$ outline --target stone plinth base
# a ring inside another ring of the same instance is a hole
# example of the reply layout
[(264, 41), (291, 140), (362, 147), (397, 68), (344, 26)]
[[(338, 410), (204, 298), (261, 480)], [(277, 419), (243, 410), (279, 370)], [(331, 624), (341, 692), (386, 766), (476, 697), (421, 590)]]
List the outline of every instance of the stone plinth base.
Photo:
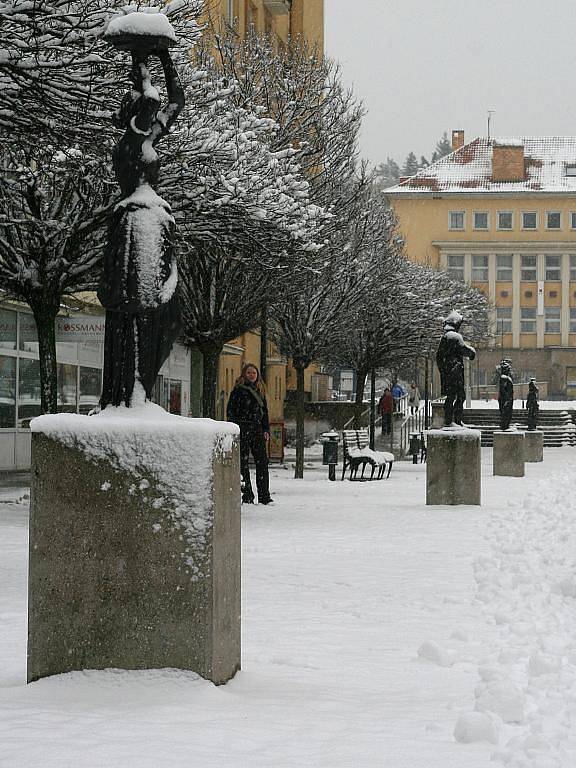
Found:
[(426, 495), (426, 505), (479, 505), (481, 501), (481, 434), (478, 430), (460, 429), (449, 429), (445, 430), (430, 430), (427, 434)]
[(543, 462), (543, 433), (539, 431), (524, 431), (524, 458), (525, 462)]
[(524, 433), (513, 430), (509, 431), (495, 431), (493, 434), (493, 475), (504, 476), (523, 477), (525, 473), (524, 464)]
[(240, 497), (238, 436), (236, 426), (209, 420), (170, 416), (157, 406), (147, 404), (139, 409), (108, 409), (93, 418), (67, 414), (40, 417), (32, 423), (32, 482), (30, 522), (28, 681), (73, 670), (113, 668), (141, 669), (170, 667), (191, 670), (218, 684), (228, 681), (240, 667)]

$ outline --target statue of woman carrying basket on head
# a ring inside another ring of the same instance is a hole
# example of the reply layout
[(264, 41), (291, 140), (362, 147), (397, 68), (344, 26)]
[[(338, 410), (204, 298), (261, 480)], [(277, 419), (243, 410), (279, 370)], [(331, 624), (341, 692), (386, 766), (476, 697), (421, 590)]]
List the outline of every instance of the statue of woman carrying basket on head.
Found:
[[(173, 124), (184, 105), (184, 94), (168, 48), (176, 39), (167, 17), (160, 13), (134, 12), (111, 20), (105, 38), (117, 48), (130, 51), (132, 56), (131, 80), (134, 86), (124, 97), (112, 121), (125, 132), (113, 151), (113, 166), (122, 196), (110, 219), (102, 279), (98, 291), (98, 298), (106, 309), (106, 320), (103, 385), (100, 406), (132, 404), (136, 386), (138, 399), (150, 398), (157, 375), (181, 329), (176, 291), (177, 273), (174, 246), (175, 226), (170, 207), (154, 190), (159, 171), (159, 161), (155, 147)], [(147, 59), (152, 55), (158, 56), (163, 67), (169, 104), (161, 110), (158, 91), (151, 82)]]

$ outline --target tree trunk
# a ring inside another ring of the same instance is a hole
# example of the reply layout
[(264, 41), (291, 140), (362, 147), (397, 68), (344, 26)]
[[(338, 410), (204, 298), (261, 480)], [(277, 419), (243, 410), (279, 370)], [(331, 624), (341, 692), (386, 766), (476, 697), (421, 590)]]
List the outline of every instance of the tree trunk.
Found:
[(200, 348), (202, 355), (202, 412), (204, 418), (216, 418), (217, 384), (218, 378), (219, 360), (223, 345), (204, 345)]
[(376, 372), (373, 367), (371, 370), (371, 380), (370, 403), (370, 448), (374, 451), (375, 443), (375, 431), (376, 409)]
[(265, 305), (261, 308), (260, 345), (260, 372), (261, 378), (267, 386), (267, 347), (268, 337), (267, 306)]
[(56, 349), (55, 322), (59, 307), (58, 303), (53, 305), (41, 298), (37, 301), (31, 301), (30, 304), (36, 325), (39, 348), (40, 387), (42, 413), (57, 413), (57, 370)]
[(367, 371), (366, 369), (357, 369), (356, 391), (353, 426), (354, 429), (360, 429), (362, 426), (362, 416), (364, 401), (365, 384)]
[(293, 363), (296, 370), (297, 378), (296, 409), (296, 461), (294, 479), (303, 479), (304, 471), (304, 436), (305, 404), (304, 373), (306, 366), (299, 364)]

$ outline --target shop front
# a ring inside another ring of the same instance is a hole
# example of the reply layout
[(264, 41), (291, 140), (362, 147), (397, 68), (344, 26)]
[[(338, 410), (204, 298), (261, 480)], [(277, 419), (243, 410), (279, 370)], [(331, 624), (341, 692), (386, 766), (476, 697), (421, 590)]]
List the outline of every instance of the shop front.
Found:
[[(0, 470), (28, 469), (30, 465), (30, 420), (40, 414), (40, 376), (37, 335), (33, 317), (30, 312), (8, 306), (0, 306)], [(57, 384), (58, 411), (87, 414), (97, 406), (101, 390), (103, 361), (104, 317), (92, 315), (61, 316), (57, 318), (56, 328)], [(177, 343), (160, 371), (155, 387), (153, 399), (171, 413), (188, 415), (190, 399), (190, 353)]]

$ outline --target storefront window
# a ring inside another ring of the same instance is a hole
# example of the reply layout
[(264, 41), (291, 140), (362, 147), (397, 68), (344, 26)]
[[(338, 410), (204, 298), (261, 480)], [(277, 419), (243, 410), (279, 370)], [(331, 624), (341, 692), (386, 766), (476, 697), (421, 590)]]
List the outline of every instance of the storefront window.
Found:
[(77, 366), (68, 364), (58, 364), (57, 369), (57, 406), (59, 412), (76, 412), (77, 408)]
[(182, 385), (182, 381), (178, 381), (170, 380), (170, 413), (180, 415), (181, 413)]
[(3, 349), (16, 350), (16, 325), (17, 313), (13, 311), (9, 310), (0, 309), (0, 348)]
[(35, 322), (33, 316), (27, 313), (19, 313), (20, 337), (20, 350), (23, 351), (38, 354), (38, 342)]
[(98, 405), (101, 391), (101, 378), (102, 372), (100, 369), (80, 366), (80, 387), (79, 410), (80, 414), (87, 414)]
[(0, 428), (15, 428), (16, 414), (16, 358), (5, 356), (0, 356)]
[(41, 409), (40, 380), (40, 375), (39, 360), (34, 360), (19, 358), (19, 364), (18, 411), (18, 426), (28, 428), (30, 419), (40, 415)]

